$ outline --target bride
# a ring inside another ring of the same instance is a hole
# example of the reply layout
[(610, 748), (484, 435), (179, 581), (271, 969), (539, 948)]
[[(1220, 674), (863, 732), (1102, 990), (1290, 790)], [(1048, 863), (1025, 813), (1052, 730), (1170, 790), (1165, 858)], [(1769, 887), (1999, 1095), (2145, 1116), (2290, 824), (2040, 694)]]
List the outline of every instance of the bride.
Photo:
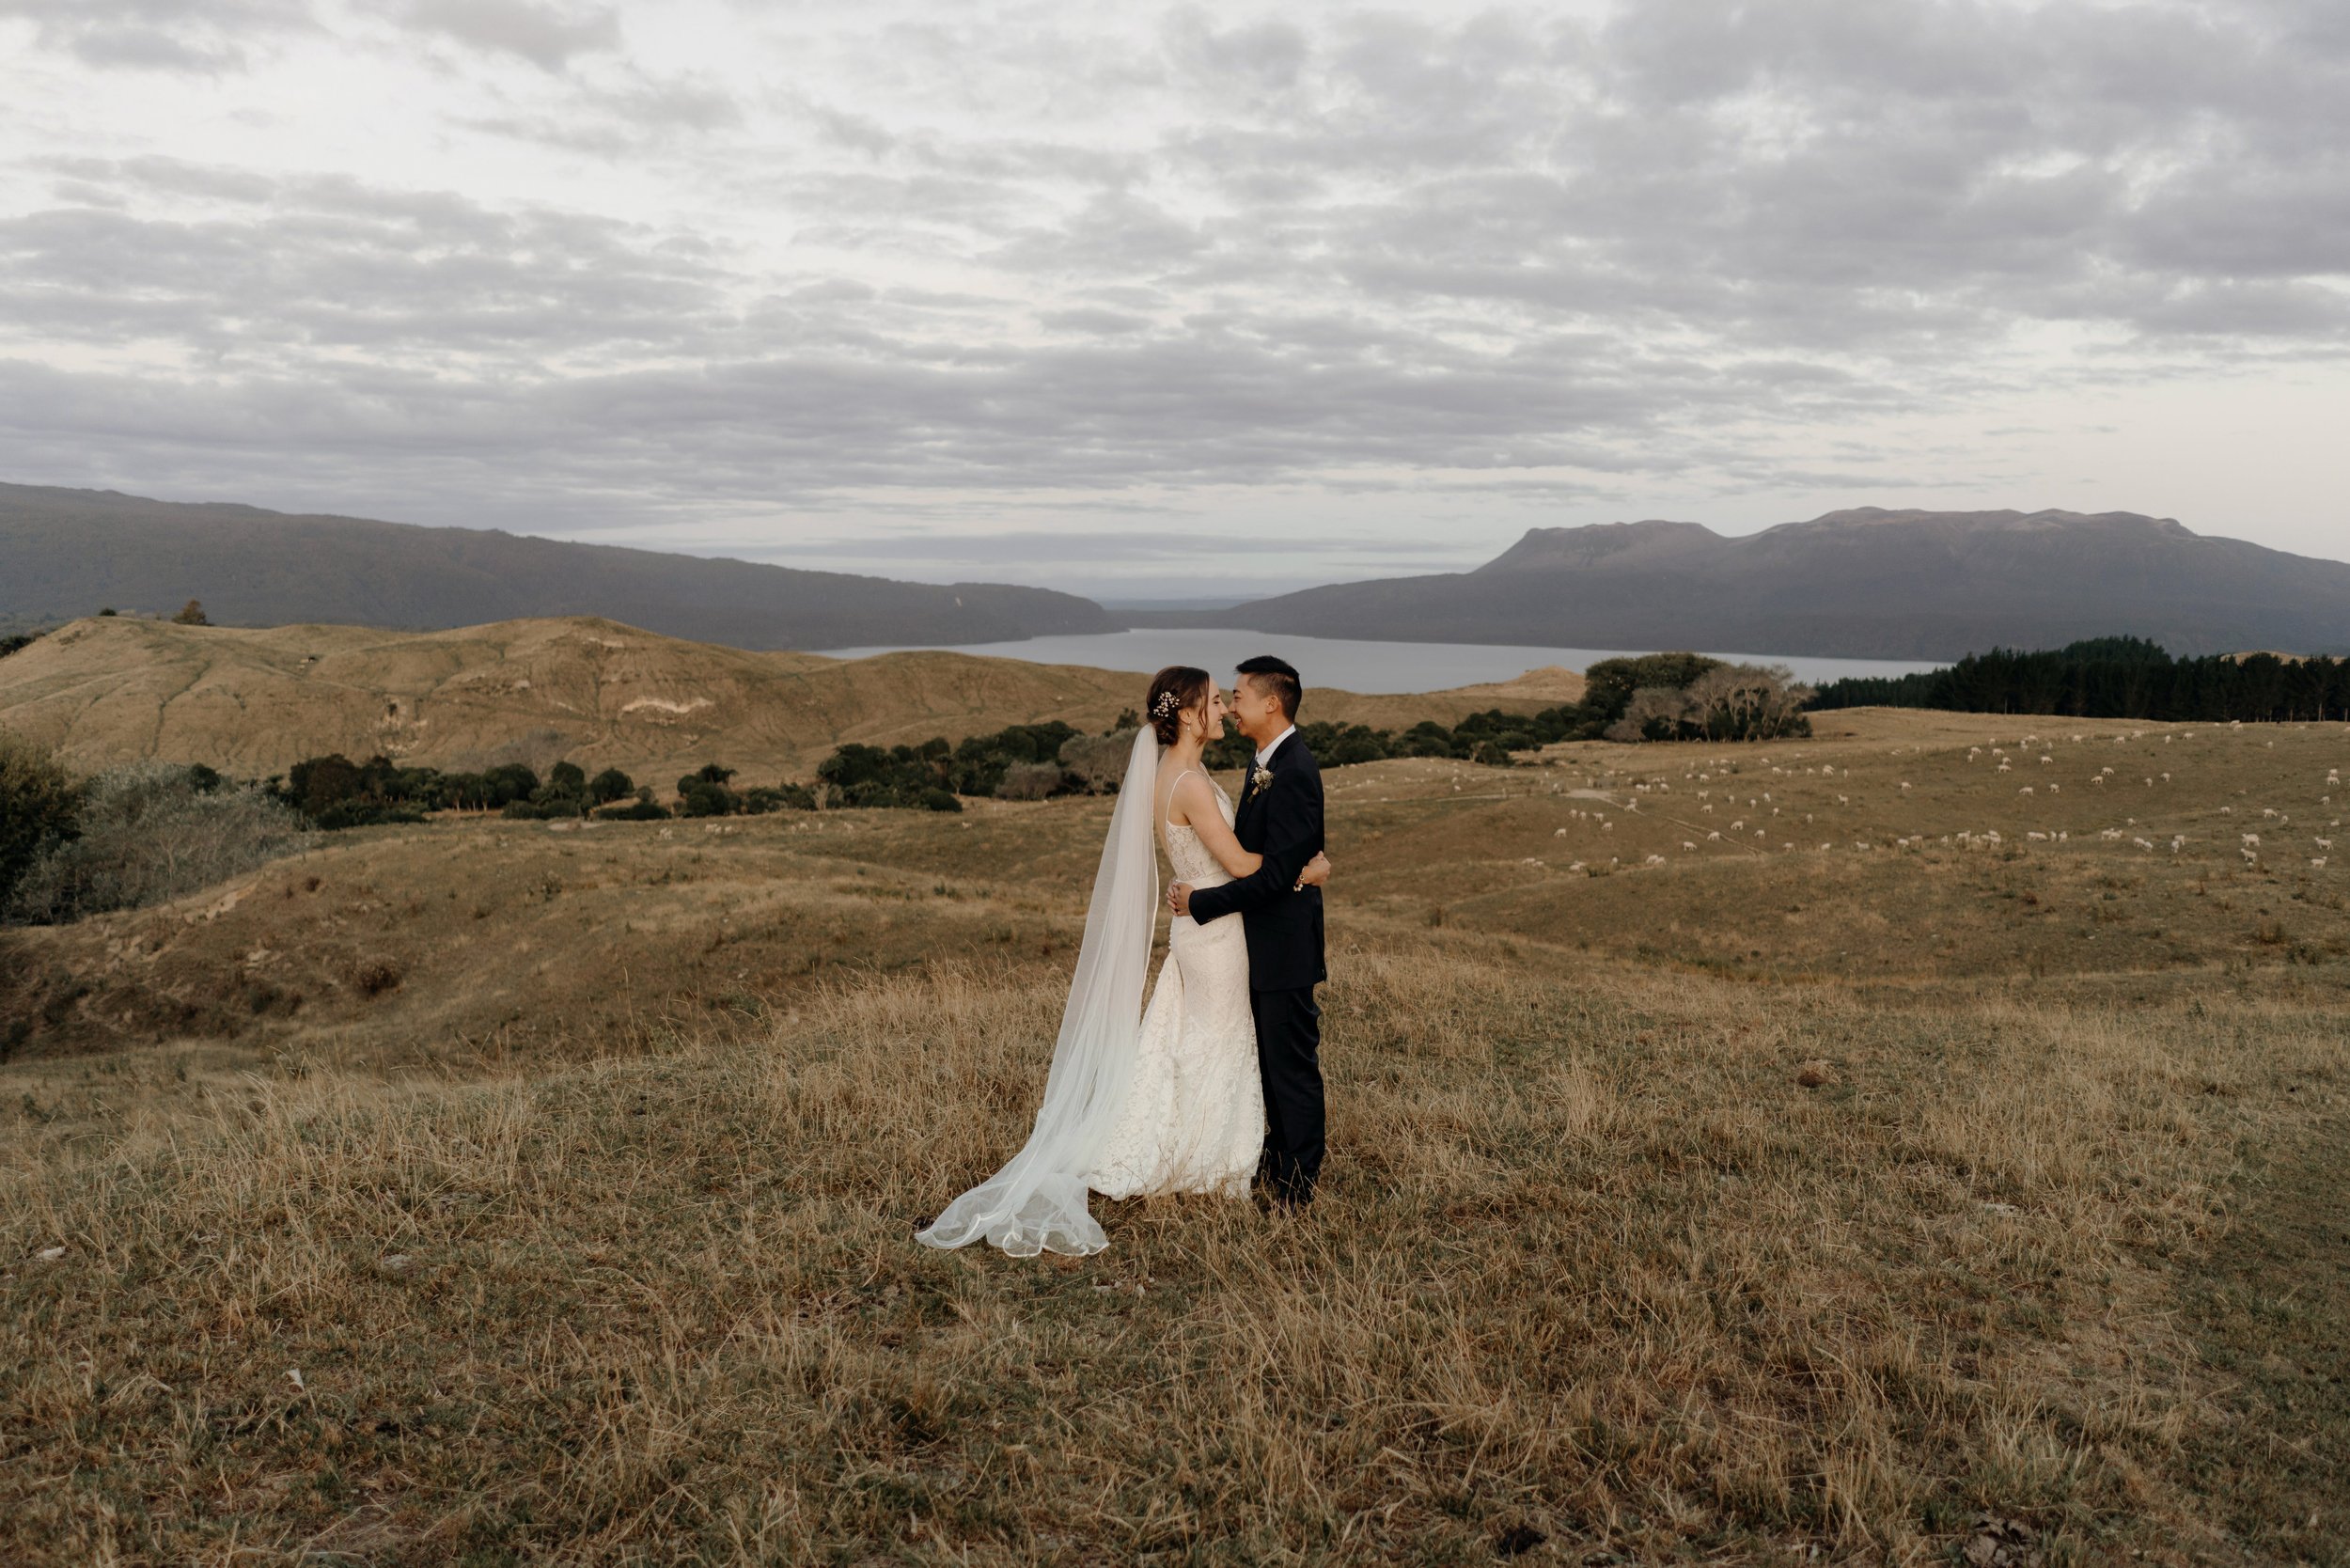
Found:
[[(1266, 1123), (1248, 991), (1248, 960), (1240, 920), (1173, 919), (1167, 954), (1146, 1012), (1141, 1000), (1159, 901), (1154, 838), (1181, 880), (1203, 888), (1254, 872), (1262, 862), (1233, 837), (1233, 803), (1202, 767), (1201, 748), (1224, 730), (1225, 698), (1205, 671), (1173, 666), (1155, 676), (1096, 874), (1084, 939), (1040, 1110), (1027, 1142), (1001, 1171), (955, 1200), (916, 1239), (944, 1249), (983, 1239), (1016, 1256), (1100, 1252), (1108, 1240), (1088, 1209), (1089, 1192), (1116, 1199), (1171, 1192), (1245, 1196), (1261, 1156)], [(1317, 855), (1299, 885), (1326, 882), (1330, 865)]]

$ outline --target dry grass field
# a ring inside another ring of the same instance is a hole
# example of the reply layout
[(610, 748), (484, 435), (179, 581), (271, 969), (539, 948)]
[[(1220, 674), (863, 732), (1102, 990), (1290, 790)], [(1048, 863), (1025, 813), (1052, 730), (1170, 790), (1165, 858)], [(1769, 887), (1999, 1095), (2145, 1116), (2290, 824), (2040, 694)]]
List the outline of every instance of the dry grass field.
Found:
[(912, 1229), (1020, 1142), (1041, 1082), (1107, 804), (1097, 800), (587, 828), (473, 821), (362, 831), (183, 903), (0, 939), (0, 1561), (232, 1563), (2350, 1562), (2350, 1229), (2340, 1146), (2350, 1122), (2350, 854), (2330, 854), (2350, 730), (2157, 727), (1863, 711), (1825, 716), (1813, 740), (1756, 747), (1566, 745), (1513, 770), (1399, 760), (1331, 773), (1333, 981), (1323, 996), (1334, 1149), (1322, 1202), (1299, 1219), (1204, 1200), (1108, 1206), (1111, 1250), (1081, 1263), (920, 1249)]
[[(327, 624), (231, 629), (117, 617), (75, 620), (0, 662), (0, 726), (55, 749), (68, 764), (89, 771), (137, 760), (204, 763), (239, 777), (262, 778), (330, 751), (462, 770), (518, 761), (540, 770), (566, 757), (594, 771), (617, 765), (660, 784), (718, 759), (758, 782), (811, 776), (814, 765), (845, 741), (886, 745), (987, 733), (1010, 725), (1061, 720), (1096, 734), (1136, 703), (1147, 682), (1132, 673), (922, 650), (845, 661), (809, 652), (754, 651), (668, 637), (595, 617), (544, 618), (426, 633)], [(1581, 677), (1549, 668), (1463, 691), (1382, 697), (1317, 689), (1315, 712), (1322, 719), (1401, 729), (1428, 718), (1449, 726), (1488, 707), (1526, 713), (1580, 698)]]

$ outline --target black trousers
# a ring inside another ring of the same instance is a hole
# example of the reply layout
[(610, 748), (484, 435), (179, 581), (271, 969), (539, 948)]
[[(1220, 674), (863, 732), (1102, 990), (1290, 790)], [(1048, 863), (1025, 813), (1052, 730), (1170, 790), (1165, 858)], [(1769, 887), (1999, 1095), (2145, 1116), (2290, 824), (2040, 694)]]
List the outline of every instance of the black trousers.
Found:
[(1324, 1153), (1324, 1096), (1318, 1061), (1319, 1011), (1311, 986), (1294, 990), (1251, 992), (1268, 1131), (1260, 1173), (1277, 1203), (1302, 1205), (1311, 1200)]

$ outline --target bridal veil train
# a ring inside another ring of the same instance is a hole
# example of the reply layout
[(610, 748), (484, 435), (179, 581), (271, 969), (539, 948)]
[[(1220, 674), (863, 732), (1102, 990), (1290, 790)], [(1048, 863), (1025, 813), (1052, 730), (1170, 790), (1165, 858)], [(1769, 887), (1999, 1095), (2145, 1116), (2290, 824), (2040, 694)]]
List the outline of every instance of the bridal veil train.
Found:
[(1108, 1238), (1089, 1212), (1089, 1175), (1114, 1131), (1130, 1085), (1158, 902), (1155, 786), (1159, 746), (1152, 729), (1139, 729), (1117, 799), (1090, 898), (1084, 937), (1040, 1108), (1027, 1142), (997, 1174), (956, 1199), (917, 1239), (929, 1246), (949, 1249), (981, 1238), (1016, 1257), (1045, 1251), (1083, 1255), (1104, 1249)]

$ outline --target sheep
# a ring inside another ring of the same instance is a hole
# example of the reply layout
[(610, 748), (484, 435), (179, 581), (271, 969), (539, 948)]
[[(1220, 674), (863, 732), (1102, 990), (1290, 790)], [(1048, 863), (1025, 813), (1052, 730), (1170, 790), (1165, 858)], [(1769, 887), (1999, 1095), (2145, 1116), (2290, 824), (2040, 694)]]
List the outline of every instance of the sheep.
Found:
[(2310, 858), (2310, 866), (2314, 869), (2324, 869), (2327, 862), (2326, 856), (2318, 856)]
[(2257, 848), (2262, 842), (2258, 834), (2241, 834), (2240, 838), (2242, 844)]

